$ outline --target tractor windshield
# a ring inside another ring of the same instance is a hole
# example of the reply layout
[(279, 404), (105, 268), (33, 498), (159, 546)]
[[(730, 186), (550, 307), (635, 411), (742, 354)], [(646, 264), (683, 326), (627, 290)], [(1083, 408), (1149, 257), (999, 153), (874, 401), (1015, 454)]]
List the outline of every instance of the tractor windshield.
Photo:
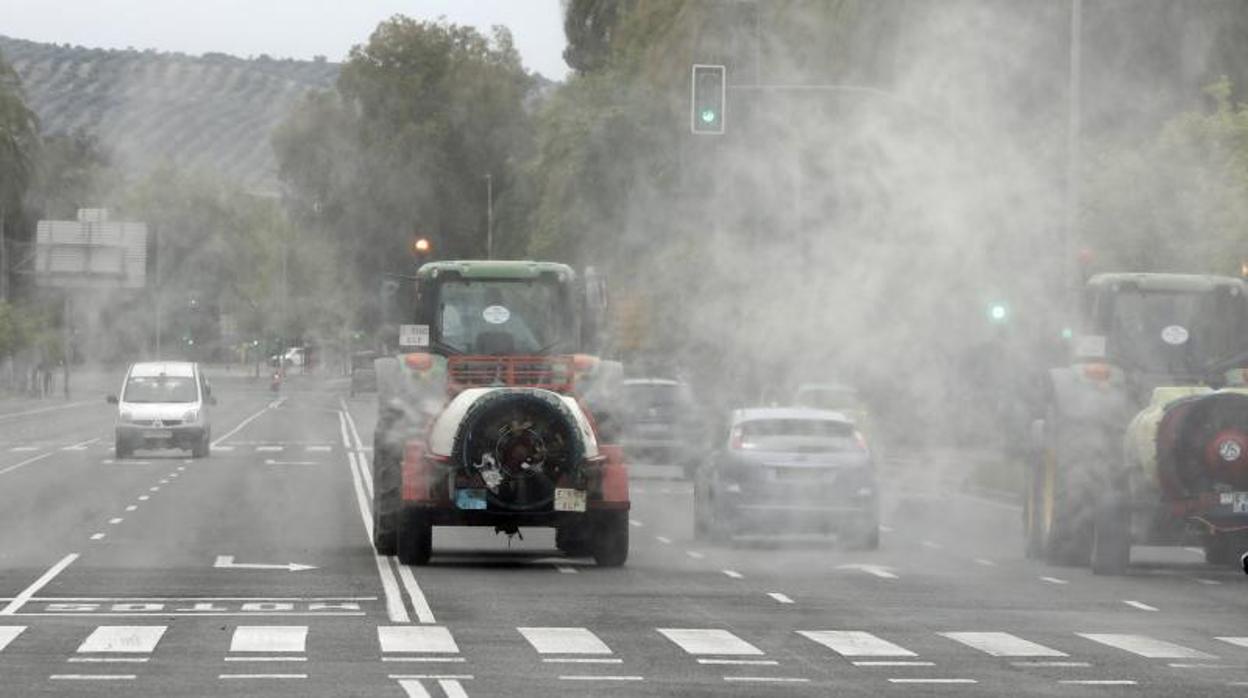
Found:
[(573, 312), (567, 305), (566, 296), (556, 282), (545, 282), (460, 279), (445, 282), (440, 285), (437, 315), (437, 327), (441, 343), (448, 349), (461, 353), (477, 355), (510, 355), (541, 354), (572, 350), (570, 322)]
[(1240, 295), (1221, 289), (1211, 292), (1191, 292), (1124, 290), (1114, 296), (1108, 320), (1108, 354), (1127, 368), (1144, 372), (1180, 376), (1201, 376), (1210, 363), (1244, 350), (1248, 325), (1245, 321), (1245, 299)]

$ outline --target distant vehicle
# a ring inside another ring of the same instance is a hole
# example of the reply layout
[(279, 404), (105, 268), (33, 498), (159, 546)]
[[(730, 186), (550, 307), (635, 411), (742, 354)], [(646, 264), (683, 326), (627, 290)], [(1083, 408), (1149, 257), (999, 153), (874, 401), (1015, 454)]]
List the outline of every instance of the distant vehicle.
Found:
[(209, 456), (211, 436), (210, 405), (217, 403), (198, 364), (191, 362), (171, 361), (135, 363), (128, 370), (119, 396), (108, 395), (108, 403), (118, 405), (118, 417), (116, 425), (115, 453), (117, 458), (128, 458), (136, 449), (171, 448), (187, 449), (197, 458)]
[(303, 347), (290, 347), (282, 355), (274, 354), (269, 359), (270, 366), (299, 367), (303, 367), (306, 363), (306, 349)]
[(834, 534), (856, 550), (878, 548), (878, 492), (874, 463), (864, 438), (847, 416), (838, 412), (805, 408), (770, 408), (739, 409), (732, 413), (726, 429), (717, 434), (712, 453), (697, 471), (694, 485), (695, 537), (723, 541), (745, 534), (791, 535), (796, 534)]
[(377, 392), (377, 378), (374, 363), (379, 355), (373, 351), (361, 351), (353, 354), (351, 360), (350, 385), (350, 395), (353, 397), (363, 392)]
[(620, 386), (620, 414), (621, 444), (628, 462), (679, 465), (684, 468), (687, 476), (691, 477), (705, 447), (701, 411), (688, 385), (675, 380), (658, 378), (636, 378), (623, 380)]

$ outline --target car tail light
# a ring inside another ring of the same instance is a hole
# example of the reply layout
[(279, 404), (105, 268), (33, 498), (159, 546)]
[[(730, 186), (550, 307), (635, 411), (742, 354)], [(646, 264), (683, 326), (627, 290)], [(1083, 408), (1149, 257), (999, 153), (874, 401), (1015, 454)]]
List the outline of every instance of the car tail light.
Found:
[(865, 451), (869, 450), (868, 444), (864, 435), (859, 430), (854, 430), (854, 439), (856, 444), (860, 450)]
[(1091, 381), (1103, 383), (1110, 381), (1112, 370), (1109, 364), (1096, 362), (1098, 363), (1088, 363), (1083, 365), (1083, 376)]
[(730, 438), (730, 447), (735, 450), (737, 450), (745, 448), (743, 433), (741, 427), (737, 427), (732, 430)]

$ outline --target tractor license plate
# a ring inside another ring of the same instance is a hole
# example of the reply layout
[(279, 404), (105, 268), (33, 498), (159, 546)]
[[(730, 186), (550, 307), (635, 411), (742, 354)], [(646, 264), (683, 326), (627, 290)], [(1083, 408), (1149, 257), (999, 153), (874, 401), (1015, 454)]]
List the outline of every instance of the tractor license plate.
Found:
[(1232, 513), (1248, 513), (1248, 492), (1232, 492), (1230, 493), (1222, 493), (1220, 499), (1222, 504), (1229, 504), (1232, 508)]
[(483, 489), (460, 489), (456, 491), (456, 508), (463, 510), (483, 510), (487, 509), (487, 504), (486, 491)]
[(586, 511), (586, 492), (582, 490), (571, 489), (567, 488), (555, 488), (554, 511), (582, 512)]
[(171, 430), (146, 430), (142, 432), (143, 438), (150, 440), (167, 440), (172, 438), (172, 434)]

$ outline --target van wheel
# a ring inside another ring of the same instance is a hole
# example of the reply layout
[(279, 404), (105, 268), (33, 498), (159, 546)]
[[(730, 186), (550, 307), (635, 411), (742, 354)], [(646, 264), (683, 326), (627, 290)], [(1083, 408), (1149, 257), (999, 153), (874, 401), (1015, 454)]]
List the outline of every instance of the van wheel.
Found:
[(203, 458), (208, 456), (210, 452), (210, 433), (205, 431), (198, 443), (193, 446), (192, 451), (192, 458)]
[(401, 511), (399, 518), (399, 523), (397, 535), (397, 556), (400, 563), (407, 565), (423, 566), (428, 564), (431, 556), (432, 538), (432, 525), (429, 521), (427, 513), (416, 508), (408, 508)]
[(122, 439), (117, 439), (115, 445), (115, 459), (126, 459), (132, 456), (133, 451)]

